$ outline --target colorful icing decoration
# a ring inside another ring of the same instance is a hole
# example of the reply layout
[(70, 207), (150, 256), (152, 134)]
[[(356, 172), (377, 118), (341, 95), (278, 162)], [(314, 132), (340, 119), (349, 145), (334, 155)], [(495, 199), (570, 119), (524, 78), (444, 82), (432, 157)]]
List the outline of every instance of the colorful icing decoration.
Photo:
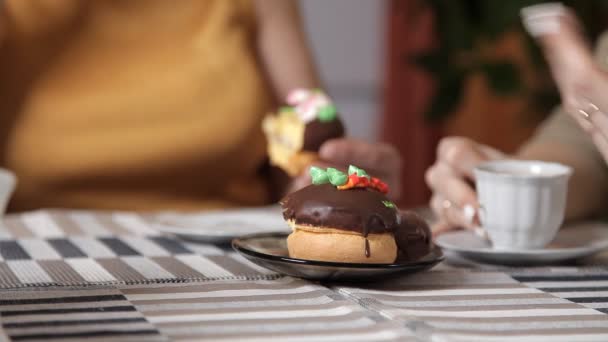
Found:
[(312, 166), (309, 171), (311, 177), (312, 183), (312, 184), (317, 185), (319, 185), (329, 183), (329, 179), (328, 175), (326, 171), (320, 168)]
[(367, 177), (369, 180), (370, 176), (366, 173), (366, 171), (357, 167), (353, 165), (349, 165), (348, 172), (349, 175), (354, 174), (355, 174), (360, 177)]
[(396, 209), (396, 205), (392, 202), (387, 200), (383, 200), (382, 203), (383, 203), (385, 207), (390, 208)]
[(348, 179), (348, 176), (344, 173), (334, 168), (327, 168), (326, 172), (329, 178), (329, 182), (333, 185), (335, 186), (339, 186), (346, 183)]
[(324, 107), (320, 108), (317, 116), (319, 121), (324, 122), (330, 122), (336, 119), (337, 117), (337, 111), (335, 106), (333, 105), (329, 105)]
[[(317, 185), (329, 183), (341, 190), (346, 190), (354, 188), (371, 188), (385, 194), (389, 191), (387, 184), (377, 178), (369, 176), (366, 171), (350, 164), (348, 171), (348, 175), (334, 168), (327, 168), (326, 170), (316, 167), (311, 167), (309, 171), (313, 184)], [(387, 207), (389, 206), (385, 203)]]
[(327, 95), (318, 89), (309, 90), (305, 89), (295, 89), (288, 94), (287, 98), (287, 102), (303, 122), (307, 123), (317, 119), (322, 122), (331, 122), (337, 118), (337, 110)]

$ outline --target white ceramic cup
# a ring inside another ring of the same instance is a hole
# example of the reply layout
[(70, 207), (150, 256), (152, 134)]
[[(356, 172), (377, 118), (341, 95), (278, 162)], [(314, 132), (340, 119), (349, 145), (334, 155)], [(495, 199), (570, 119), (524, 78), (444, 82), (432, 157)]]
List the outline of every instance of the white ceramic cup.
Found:
[(14, 173), (6, 169), (0, 168), (0, 216), (5, 214), (6, 208), (13, 193), (15, 189), (17, 183), (17, 179)]
[(537, 161), (514, 160), (502, 160), (483, 163), (474, 169), (476, 188), (480, 205), (479, 217), (483, 228), (487, 233), (495, 249), (508, 250), (521, 250), (542, 248), (552, 241), (563, 222), (566, 203), (568, 181), (573, 169), (562, 164)]

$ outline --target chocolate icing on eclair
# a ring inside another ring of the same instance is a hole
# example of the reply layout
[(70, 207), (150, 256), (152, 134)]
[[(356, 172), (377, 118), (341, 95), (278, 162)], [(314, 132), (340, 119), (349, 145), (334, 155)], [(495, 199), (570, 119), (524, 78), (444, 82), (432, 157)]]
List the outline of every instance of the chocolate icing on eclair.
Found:
[[(294, 220), (297, 225), (307, 225), (317, 227), (326, 227), (354, 232), (358, 233), (366, 237), (371, 233), (390, 233), (394, 234), (401, 260), (414, 260), (428, 253), (430, 246), (430, 231), (425, 221), (415, 214), (407, 212), (402, 213), (396, 207), (386, 206), (387, 197), (378, 191), (368, 188), (355, 188), (347, 190), (340, 190), (330, 184), (322, 184), (320, 185), (311, 185), (288, 195), (280, 202), (283, 208), (283, 215), (286, 220)], [(370, 257), (369, 244), (366, 238), (365, 249), (365, 256)]]
[(307, 151), (317, 152), (325, 141), (336, 138), (344, 137), (345, 131), (344, 126), (338, 117), (335, 119), (327, 122), (323, 122), (317, 119), (314, 120), (306, 124), (304, 131), (303, 144), (302, 150)]

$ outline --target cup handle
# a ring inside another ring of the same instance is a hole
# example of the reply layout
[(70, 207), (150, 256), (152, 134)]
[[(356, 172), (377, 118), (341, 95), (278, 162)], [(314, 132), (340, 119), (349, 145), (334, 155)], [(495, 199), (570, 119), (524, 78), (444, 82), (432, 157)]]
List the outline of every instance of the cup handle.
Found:
[(486, 213), (485, 207), (480, 203), (478, 209), (478, 215), (481, 226), (476, 228), (474, 231), (476, 235), (477, 235), (481, 238), (486, 240), (487, 241), (491, 244), (492, 243), (490, 238), (489, 237), (489, 236), (483, 227), (483, 222), (485, 221)]
[(479, 203), (478, 211), (480, 223), (483, 227), (483, 222), (484, 222), (486, 217), (487, 217), (485, 208), (483, 204)]

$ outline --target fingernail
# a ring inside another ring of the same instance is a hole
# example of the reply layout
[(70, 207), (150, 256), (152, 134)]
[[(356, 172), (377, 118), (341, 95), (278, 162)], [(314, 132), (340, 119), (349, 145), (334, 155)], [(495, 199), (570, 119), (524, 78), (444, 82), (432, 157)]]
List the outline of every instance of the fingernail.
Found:
[(523, 25), (527, 32), (536, 37), (546, 34), (558, 33), (560, 29), (559, 17), (565, 12), (564, 6), (559, 3), (545, 3), (547, 4), (542, 4), (526, 7), (521, 10), (521, 14)]
[(488, 235), (486, 231), (481, 227), (476, 227), (474, 230), (474, 232), (477, 236), (481, 238), (489, 241), (490, 240)]
[(476, 214), (476, 210), (472, 205), (468, 204), (463, 207), (463, 214), (464, 218), (468, 224), (472, 224), (475, 216)]

